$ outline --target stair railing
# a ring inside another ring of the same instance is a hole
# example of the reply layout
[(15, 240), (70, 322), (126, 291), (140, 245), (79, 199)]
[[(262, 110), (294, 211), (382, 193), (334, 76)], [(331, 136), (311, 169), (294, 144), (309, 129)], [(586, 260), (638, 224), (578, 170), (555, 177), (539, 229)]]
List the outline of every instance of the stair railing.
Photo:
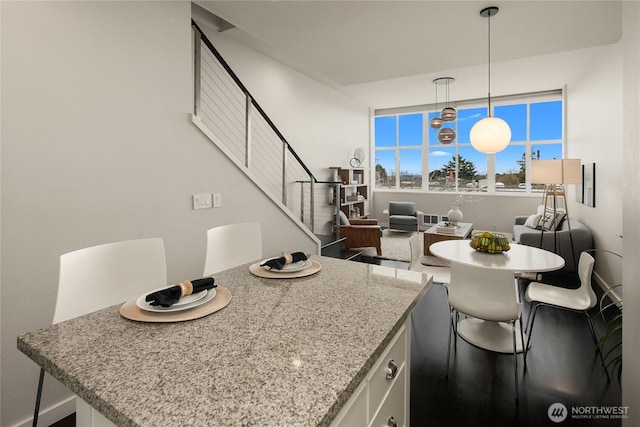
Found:
[(321, 181), (316, 178), (241, 81), (196, 23), (192, 20), (194, 40), (194, 103), (192, 120), (212, 141), (271, 197), (281, 203), (313, 233), (323, 234), (323, 230), (316, 230), (317, 219), (327, 220), (317, 225), (319, 229), (333, 222), (333, 208), (327, 203), (316, 199), (317, 184), (327, 188), (335, 183), (328, 181)]

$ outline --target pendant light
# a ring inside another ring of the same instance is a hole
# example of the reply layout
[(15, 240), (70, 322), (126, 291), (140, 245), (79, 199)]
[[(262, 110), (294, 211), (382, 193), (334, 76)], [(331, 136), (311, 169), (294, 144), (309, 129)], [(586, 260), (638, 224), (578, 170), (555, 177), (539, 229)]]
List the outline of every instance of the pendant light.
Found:
[(438, 134), (438, 138), (439, 142), (446, 145), (446, 144), (450, 144), (454, 141), (456, 137), (456, 133), (455, 132), (452, 128), (445, 127), (443, 128), (442, 128)]
[[(443, 121), (440, 117), (436, 115), (431, 119), (429, 124), (432, 129), (439, 129), (442, 127)], [(438, 111), (438, 101), (437, 103), (438, 87), (439, 83), (438, 82), (439, 79), (434, 79), (433, 82), (435, 84), (436, 88), (436, 93), (435, 110)]]
[(488, 18), (488, 113), (487, 117), (475, 123), (470, 132), (470, 138), (471, 144), (477, 151), (488, 154), (500, 152), (508, 146), (511, 138), (511, 130), (508, 124), (503, 120), (499, 118), (491, 116), (491, 67), (490, 63), (491, 57), (491, 42), (490, 23), (491, 17), (496, 15), (500, 11), (498, 7), (493, 6), (485, 8), (480, 11), (480, 16)]
[(451, 122), (456, 120), (457, 116), (457, 111), (453, 108), (449, 106), (449, 84), (454, 82), (456, 80), (452, 77), (444, 78), (446, 86), (446, 106), (441, 112), (441, 117), (444, 122)]
[[(434, 80), (433, 82), (437, 85), (446, 85), (446, 100), (447, 106), (441, 112), (441, 118), (440, 118), (442, 122), (448, 122), (453, 121), (457, 118), (457, 114), (455, 109), (448, 107), (449, 96), (449, 92), (448, 90), (449, 84), (454, 82), (456, 80), (452, 77), (442, 77)], [(445, 145), (450, 144), (455, 140), (456, 136), (456, 132), (452, 128), (446, 127), (446, 123), (445, 126), (439, 132), (437, 136), (440, 143)]]

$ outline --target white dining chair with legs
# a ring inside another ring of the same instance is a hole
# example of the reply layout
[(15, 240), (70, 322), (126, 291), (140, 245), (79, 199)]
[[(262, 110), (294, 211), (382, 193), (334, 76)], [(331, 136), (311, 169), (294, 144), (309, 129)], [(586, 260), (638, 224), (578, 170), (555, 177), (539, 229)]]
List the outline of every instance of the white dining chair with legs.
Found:
[[(502, 335), (503, 329), (510, 329), (512, 340), (510, 344), (497, 342), (498, 347), (504, 347), (495, 351), (506, 352), (509, 347), (513, 354), (516, 401), (517, 405), (519, 401), (519, 384), (518, 379), (517, 356), (519, 349), (523, 348), (524, 338), (522, 324), (522, 306), (513, 273), (507, 270), (475, 268), (452, 263), (451, 278), (448, 297), (451, 317), (447, 355), (446, 374), (448, 378), (449, 372), (452, 333), (456, 338), (459, 334), (463, 339), (482, 348), (482, 342), (474, 342), (474, 334), (480, 327), (487, 331), (494, 327), (496, 334), (489, 334), (483, 338), (495, 339)], [(519, 322), (520, 347), (518, 344), (516, 321)], [(471, 317), (458, 321), (459, 313)], [(480, 283), (478, 277), (483, 277)]]
[(212, 228), (207, 231), (207, 241), (206, 252), (203, 276), (209, 276), (224, 270), (231, 268), (253, 261), (259, 260), (262, 256), (262, 237), (260, 224), (256, 222), (247, 222), (224, 225)]
[[(110, 243), (86, 248), (63, 254), (60, 258), (60, 269), (56, 303), (52, 323), (55, 324), (123, 302), (147, 292), (167, 285), (166, 259), (163, 240), (159, 238), (151, 238)], [(37, 425), (44, 379), (44, 369), (41, 368), (33, 420), (33, 426)]]
[(422, 233), (416, 232), (409, 239), (411, 258), (408, 270), (423, 272), (433, 276), (433, 284), (439, 284), (445, 286), (450, 282), (451, 276), (450, 268), (442, 266), (427, 266), (421, 263), (421, 260), (423, 252), (423, 237)]
[[(577, 312), (584, 315), (587, 319), (591, 335), (604, 367), (603, 356), (599, 348), (592, 321), (588, 311), (595, 306), (597, 302), (597, 298), (592, 286), (592, 281), (591, 281), (595, 260), (591, 255), (586, 252), (582, 252), (579, 258), (578, 267), (578, 275), (581, 283), (579, 288), (575, 289), (570, 289), (558, 286), (536, 282), (529, 283), (525, 295), (526, 300), (532, 303), (529, 313), (527, 323), (528, 340), (527, 341), (527, 348), (529, 348), (531, 337), (536, 315), (539, 308), (543, 307), (547, 307)], [(605, 372), (609, 378), (608, 372), (605, 367)]]

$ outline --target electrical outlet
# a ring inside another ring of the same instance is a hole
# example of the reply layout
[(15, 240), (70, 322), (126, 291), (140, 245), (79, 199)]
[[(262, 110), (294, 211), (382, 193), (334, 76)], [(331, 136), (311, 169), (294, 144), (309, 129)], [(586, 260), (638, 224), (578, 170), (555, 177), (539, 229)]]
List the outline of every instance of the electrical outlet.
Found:
[(199, 194), (193, 194), (193, 210), (212, 208), (212, 197), (211, 193), (201, 193)]
[(221, 207), (222, 202), (221, 199), (221, 193), (213, 193), (213, 207), (216, 208)]

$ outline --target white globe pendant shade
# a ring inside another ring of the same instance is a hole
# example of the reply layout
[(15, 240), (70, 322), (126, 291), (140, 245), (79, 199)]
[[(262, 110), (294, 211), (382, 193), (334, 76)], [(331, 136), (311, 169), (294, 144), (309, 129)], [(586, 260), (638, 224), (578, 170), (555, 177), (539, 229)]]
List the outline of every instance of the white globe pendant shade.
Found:
[(470, 140), (472, 145), (477, 151), (488, 154), (493, 154), (501, 151), (509, 145), (511, 138), (511, 131), (509, 125), (502, 119), (495, 117), (487, 117), (475, 123), (470, 132)]

